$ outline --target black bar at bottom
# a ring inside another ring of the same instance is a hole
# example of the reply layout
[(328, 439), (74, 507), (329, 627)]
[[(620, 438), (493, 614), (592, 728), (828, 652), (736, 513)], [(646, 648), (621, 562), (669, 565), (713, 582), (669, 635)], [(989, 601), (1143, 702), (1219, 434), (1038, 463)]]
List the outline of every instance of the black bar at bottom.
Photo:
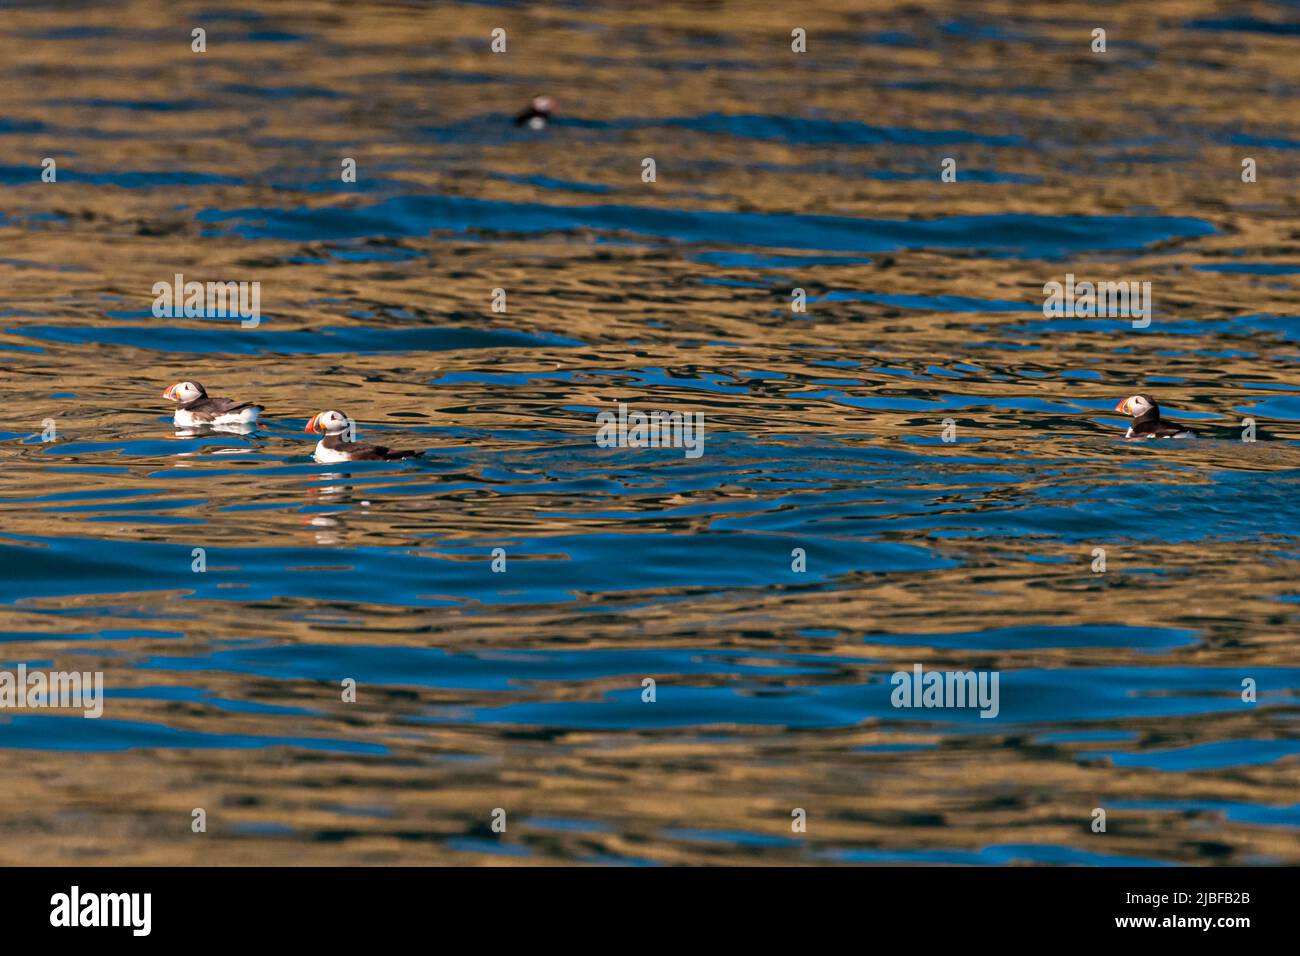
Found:
[(0, 870), (6, 937), (11, 943), (39, 935), (106, 939), (301, 944), (417, 939), (464, 948), (452, 940), (463, 932), (493, 943), (515, 936), (527, 944), (586, 937), (595, 943), (666, 941), (691, 925), (693, 937), (771, 943), (774, 935), (804, 935), (809, 943), (831, 931), (848, 931), (865, 942), (883, 927), (914, 932), (927, 942), (1001, 938), (1032, 931), (1041, 939), (1096, 937), (1185, 940), (1194, 935), (1229, 944), (1259, 930), (1278, 934), (1294, 922), (1294, 868), (1087, 869), (1083, 868), (775, 868), (557, 869), (521, 868), (259, 869), (40, 868)]

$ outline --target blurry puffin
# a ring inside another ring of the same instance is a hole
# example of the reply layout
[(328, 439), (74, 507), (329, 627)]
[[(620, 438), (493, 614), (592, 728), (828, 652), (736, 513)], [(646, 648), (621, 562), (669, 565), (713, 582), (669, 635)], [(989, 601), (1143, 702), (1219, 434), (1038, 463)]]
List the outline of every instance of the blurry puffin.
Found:
[(206, 425), (219, 426), (253, 424), (264, 409), (261, 405), (224, 398), (210, 398), (202, 384), (191, 381), (183, 381), (172, 385), (161, 394), (163, 398), (180, 403), (174, 414), (174, 424), (182, 429)]
[(319, 433), (323, 432), (324, 436), (317, 444), (314, 455), (316, 461), (322, 463), (368, 460), (396, 460), (419, 456), (418, 451), (396, 451), (387, 447), (345, 440), (344, 433), (352, 428), (352, 422), (340, 412), (328, 409), (312, 417), (306, 424), (304, 431)]
[(1144, 395), (1134, 395), (1123, 400), (1116, 406), (1115, 411), (1128, 415), (1134, 419), (1127, 432), (1125, 437), (1135, 439), (1160, 438), (1181, 438), (1196, 437), (1193, 431), (1168, 423), (1160, 418), (1160, 410), (1154, 399)]
[(555, 99), (550, 96), (536, 96), (531, 102), (529, 108), (519, 113), (514, 119), (514, 126), (520, 126), (527, 125), (530, 129), (540, 130), (545, 128), (557, 105)]

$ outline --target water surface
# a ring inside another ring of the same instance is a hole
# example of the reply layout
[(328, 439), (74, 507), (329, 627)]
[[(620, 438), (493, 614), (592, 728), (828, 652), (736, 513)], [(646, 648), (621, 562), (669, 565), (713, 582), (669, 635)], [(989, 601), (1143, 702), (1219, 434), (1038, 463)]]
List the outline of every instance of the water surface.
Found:
[[(834, 863), (1162, 865), (1299, 863), (1300, 335), (1296, 7), (1264, 1), (1224, 11), (1209, 0), (1107, 7), (1108, 53), (1092, 54), (1093, 4), (854, 3), (540, 7), (366, 2), (230, 7), (136, 0), (69, 11), (38, 2), (5, 4), (0, 55), (0, 666), (104, 672), (105, 716), (2, 710), (4, 863)], [(890, 675), (915, 666), (1000, 674), (1000, 715), (892, 707)], [(1043, 318), (1043, 284), (1065, 277), (1152, 282), (1155, 316), (1147, 329), (1122, 318)], [(152, 287), (179, 272), (196, 281), (260, 281), (263, 318), (255, 329), (226, 317), (154, 318)], [(595, 417), (618, 406), (705, 414), (705, 450), (597, 448)], [(161, 391), (183, 377), (267, 407), (254, 434), (177, 435)], [(417, 461), (316, 466), (303, 422), (326, 407), (349, 413), (364, 438), (425, 451)], [(1126, 444), (1116, 401), (1146, 391), (1202, 438), (1161, 444)], [(541, 91), (562, 102), (547, 131), (516, 130), (509, 117)], [(190, 52), (193, 26), (208, 29), (208, 52)], [(792, 28), (808, 30), (808, 53), (790, 52)], [(939, 182), (942, 158), (957, 159), (958, 182)], [(506, 55), (488, 49), (496, 26), (509, 30)], [(208, 833), (190, 832), (193, 808), (207, 810)], [(57, 160), (57, 182), (40, 182), (42, 158)]]

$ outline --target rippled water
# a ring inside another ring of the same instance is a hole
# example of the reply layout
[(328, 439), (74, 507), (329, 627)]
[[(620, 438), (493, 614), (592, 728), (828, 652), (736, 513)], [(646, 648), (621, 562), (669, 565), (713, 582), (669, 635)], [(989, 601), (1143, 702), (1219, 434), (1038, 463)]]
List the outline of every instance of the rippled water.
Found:
[[(284, 2), (253, 9), (136, 1), (109, 5), (6, 4), (0, 23), (0, 666), (104, 672), (104, 717), (45, 710), (1, 711), (0, 859), (9, 862), (763, 862), (1148, 864), (1300, 862), (1300, 662), (1296, 650), (1300, 555), (1300, 206), (1300, 4), (1172, 0), (1104, 9), (1081, 3), (795, 4), (519, 5)], [(916, 666), (1000, 674), (1000, 715), (892, 707), (890, 675)], [(1124, 318), (1043, 318), (1043, 284), (1065, 278), (1150, 281), (1156, 314), (1144, 330)], [(704, 413), (705, 450), (597, 448), (595, 416), (618, 407)], [(185, 377), (268, 409), (255, 433), (177, 436), (161, 389)], [(189, 280), (261, 282), (262, 320), (153, 317), (154, 283)], [(421, 460), (316, 466), (303, 421), (326, 407), (346, 411), (366, 438), (424, 450)], [(1126, 444), (1116, 401), (1149, 392), (1197, 441)], [(515, 129), (509, 118), (541, 91), (562, 104), (548, 130)], [(1093, 27), (1108, 28), (1108, 53), (1090, 52)], [(942, 158), (957, 159), (958, 182), (939, 182)], [(808, 30), (808, 53), (790, 51), (792, 28)], [(493, 28), (507, 28), (507, 53), (489, 51)], [(340, 182), (342, 158), (357, 160), (357, 183)], [(207, 29), (207, 53), (190, 51), (193, 27)]]

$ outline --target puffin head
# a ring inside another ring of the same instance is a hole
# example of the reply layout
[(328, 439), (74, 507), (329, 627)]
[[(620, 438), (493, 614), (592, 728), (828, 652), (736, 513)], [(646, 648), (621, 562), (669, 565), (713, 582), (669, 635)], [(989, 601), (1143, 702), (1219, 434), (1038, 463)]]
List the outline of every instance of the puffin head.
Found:
[(554, 97), (547, 95), (536, 96), (532, 101), (532, 109), (536, 112), (541, 114), (548, 115), (554, 112), (557, 106), (557, 102)]
[(162, 393), (163, 398), (183, 404), (187, 404), (202, 398), (206, 397), (207, 393), (202, 385), (196, 382), (184, 381), (173, 384)]
[(343, 413), (333, 410), (329, 410), (318, 413), (307, 422), (304, 430), (310, 432), (323, 432), (327, 434), (338, 434), (350, 428), (352, 423)]
[(1115, 411), (1125, 414), (1133, 418), (1139, 418), (1154, 411), (1158, 416), (1158, 406), (1154, 399), (1144, 395), (1133, 395), (1123, 400), (1116, 406)]

